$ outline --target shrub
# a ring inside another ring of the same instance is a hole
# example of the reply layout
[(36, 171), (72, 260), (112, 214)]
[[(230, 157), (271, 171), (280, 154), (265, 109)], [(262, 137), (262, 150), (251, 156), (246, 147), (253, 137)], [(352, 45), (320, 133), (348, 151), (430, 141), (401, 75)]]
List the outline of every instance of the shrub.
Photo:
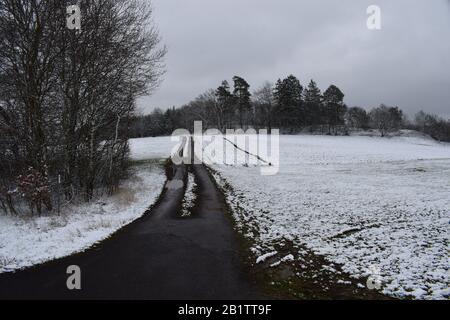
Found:
[(39, 215), (41, 215), (43, 204), (49, 212), (52, 210), (52, 206), (50, 193), (49, 182), (46, 174), (44, 174), (37, 170), (32, 167), (29, 167), (26, 173), (17, 177), (18, 191), (22, 197), (26, 200), (30, 208), (32, 214), (34, 214), (34, 209), (36, 209)]

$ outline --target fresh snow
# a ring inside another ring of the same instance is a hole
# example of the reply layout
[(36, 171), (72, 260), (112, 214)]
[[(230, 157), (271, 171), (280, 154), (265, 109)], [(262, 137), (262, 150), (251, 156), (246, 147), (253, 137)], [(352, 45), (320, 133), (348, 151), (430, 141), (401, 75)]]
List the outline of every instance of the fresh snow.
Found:
[(144, 138), (130, 139), (129, 141), (131, 152), (131, 159), (137, 161), (152, 159), (165, 159), (169, 157), (172, 153), (172, 151), (176, 146), (178, 142), (176, 141), (172, 141), (172, 137), (168, 136), (162, 137), (154, 137)]
[[(275, 245), (285, 240), (289, 240), (318, 254), (323, 255), (331, 262), (340, 264), (345, 272), (364, 283), (373, 268), (379, 269), (383, 292), (388, 295), (421, 299), (449, 299), (449, 263), (448, 256), (450, 209), (450, 144), (442, 144), (421, 136), (407, 133), (399, 137), (386, 138), (361, 136), (342, 137), (301, 135), (280, 137), (280, 172), (275, 176), (262, 176), (258, 167), (246, 164), (248, 157), (238, 150), (237, 164), (216, 162), (212, 167), (219, 173), (215, 176), (223, 187), (227, 181), (235, 192), (227, 192), (227, 199), (233, 209), (237, 225), (245, 235), (254, 239), (256, 253), (273, 250)], [(234, 152), (234, 147), (228, 143), (224, 152)], [(244, 139), (237, 139), (238, 145), (245, 150), (245, 144), (239, 145)]]
[(92, 203), (66, 206), (60, 216), (56, 215), (37, 217), (15, 217), (0, 215), (0, 272), (6, 272), (13, 271), (86, 250), (94, 244), (107, 238), (114, 232), (143, 215), (150, 205), (154, 203), (161, 191), (165, 180), (164, 171), (160, 168), (152, 167), (134, 169), (133, 177), (122, 184), (116, 195), (99, 199)]
[(280, 265), (285, 262), (290, 262), (295, 260), (295, 257), (291, 254), (289, 254), (278, 261), (274, 263), (271, 264), (270, 267), (276, 267)]
[(269, 258), (275, 256), (277, 253), (277, 251), (271, 251), (273, 252), (269, 252), (260, 256), (256, 259), (256, 264), (262, 263), (263, 262)]
[[(162, 191), (166, 178), (162, 166), (155, 164), (148, 163), (132, 166), (131, 177), (122, 183), (117, 193), (110, 197), (102, 197), (90, 203), (71, 204), (63, 208), (60, 216), (55, 214), (39, 217), (15, 217), (0, 215), (0, 273), (13, 271), (86, 250), (96, 243), (102, 241), (121, 228), (142, 216), (146, 211), (156, 200)], [(175, 142), (171, 142), (170, 137), (157, 138), (133, 139), (130, 143), (132, 160), (151, 160), (167, 158)]]
[(188, 175), (188, 179), (186, 189), (183, 200), (182, 205), (182, 217), (187, 217), (191, 216), (192, 210), (195, 204), (196, 197), (195, 190), (197, 187), (193, 173), (189, 172)]

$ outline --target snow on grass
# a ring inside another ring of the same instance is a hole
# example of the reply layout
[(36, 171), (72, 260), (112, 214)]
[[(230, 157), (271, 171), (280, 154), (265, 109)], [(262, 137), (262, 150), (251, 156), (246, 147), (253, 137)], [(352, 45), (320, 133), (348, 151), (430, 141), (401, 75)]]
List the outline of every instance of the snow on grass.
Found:
[(283, 263), (287, 262), (291, 262), (294, 261), (295, 258), (294, 257), (292, 254), (288, 254), (290, 255), (287, 255), (281, 259), (276, 262), (271, 264), (270, 267), (276, 267), (282, 264)]
[(13, 271), (79, 252), (83, 251), (98, 242), (107, 238), (114, 232), (138, 218), (153, 204), (162, 191), (166, 175), (161, 167), (153, 165), (134, 166), (131, 178), (122, 183), (118, 191), (114, 196), (101, 198), (92, 203), (86, 203), (65, 207), (60, 216), (55, 215), (38, 217), (15, 217), (0, 215), (0, 273)]
[(188, 180), (187, 185), (182, 204), (182, 217), (189, 217), (195, 204), (196, 197), (195, 190), (197, 187), (197, 183), (196, 185), (193, 173), (189, 172), (188, 175)]
[(263, 262), (269, 258), (270, 258), (274, 256), (279, 252), (276, 251), (271, 251), (273, 252), (269, 252), (260, 256), (256, 259), (256, 264), (262, 263)]
[[(71, 204), (63, 209), (60, 216), (55, 214), (39, 217), (15, 217), (0, 215), (0, 273), (20, 269), (85, 250), (97, 243), (107, 238), (114, 232), (142, 216), (149, 207), (154, 203), (161, 192), (166, 178), (162, 166), (146, 163), (133, 166), (130, 178), (122, 183), (117, 193), (110, 197), (102, 197), (90, 203)], [(130, 141), (131, 158), (135, 160), (147, 160), (152, 161), (169, 157), (176, 142), (172, 142), (170, 137), (134, 139)]]
[(234, 193), (228, 193), (227, 198), (235, 213), (237, 224), (248, 237), (252, 237), (260, 249), (253, 250), (259, 252), (273, 250), (275, 244), (287, 239), (325, 256), (329, 261), (340, 264), (345, 272), (365, 283), (371, 267), (379, 268), (384, 293), (392, 296), (422, 299), (438, 299), (449, 298), (449, 285), (450, 281), (448, 260), (450, 217), (450, 145), (438, 143), (432, 140), (407, 134), (401, 137), (385, 138), (374, 137), (280, 136), (280, 172), (273, 176), (262, 176), (259, 169), (253, 166), (222, 164), (213, 165), (223, 178), (222, 185), (226, 182), (232, 185)]
[(177, 141), (171, 141), (170, 135), (165, 137), (154, 137), (144, 138), (130, 139), (129, 141), (131, 152), (131, 159), (137, 161), (151, 159), (166, 159), (171, 155), (173, 148), (177, 145)]

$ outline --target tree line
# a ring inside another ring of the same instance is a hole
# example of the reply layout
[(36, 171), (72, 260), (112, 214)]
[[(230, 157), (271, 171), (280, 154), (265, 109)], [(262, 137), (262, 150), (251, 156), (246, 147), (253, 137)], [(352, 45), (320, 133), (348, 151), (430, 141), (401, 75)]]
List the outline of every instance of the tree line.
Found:
[(400, 108), (392, 106), (381, 105), (368, 111), (361, 107), (348, 107), (344, 102), (344, 93), (335, 85), (330, 85), (323, 93), (315, 81), (311, 80), (306, 87), (293, 74), (283, 79), (278, 79), (274, 85), (268, 82), (252, 92), (247, 81), (241, 77), (233, 76), (233, 88), (228, 81), (223, 81), (218, 88), (208, 90), (187, 104), (179, 108), (174, 107), (165, 111), (156, 108), (151, 114), (134, 118), (131, 136), (136, 137), (170, 135), (177, 127), (192, 130), (194, 121), (203, 121), (203, 128), (216, 128), (222, 131), (239, 128), (266, 128), (270, 131), (273, 127), (280, 129), (282, 133), (290, 133), (305, 132), (333, 135), (346, 134), (353, 130), (360, 130), (377, 129), (382, 136), (402, 128), (419, 130), (441, 141), (450, 141), (450, 122), (433, 115), (427, 114), (422, 111), (412, 120), (408, 120)]
[(19, 214), (25, 210), (40, 213), (44, 210), (54, 210), (56, 195), (67, 202), (78, 198), (90, 201), (97, 193), (114, 192), (119, 182), (126, 174), (129, 130), (137, 96), (149, 93), (157, 85), (163, 70), (162, 60), (165, 54), (165, 48), (160, 46), (160, 39), (151, 19), (152, 11), (147, 1), (133, 0), (94, 0), (81, 2), (82, 31), (69, 30), (66, 25), (66, 7), (77, 2), (66, 0), (1, 0), (0, 5), (0, 99), (0, 209), (11, 214)]

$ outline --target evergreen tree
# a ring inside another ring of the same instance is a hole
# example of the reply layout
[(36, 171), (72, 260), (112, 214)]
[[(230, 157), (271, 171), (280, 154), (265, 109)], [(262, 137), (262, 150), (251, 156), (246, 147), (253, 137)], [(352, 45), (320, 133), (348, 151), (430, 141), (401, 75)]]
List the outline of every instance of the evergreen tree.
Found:
[(233, 112), (234, 98), (232, 93), (231, 93), (229, 84), (225, 79), (220, 86), (216, 89), (215, 94), (217, 101), (218, 108), (223, 118), (223, 124), (227, 129), (233, 120)]
[(344, 124), (344, 116), (347, 108), (343, 101), (345, 95), (342, 92), (339, 88), (334, 85), (332, 85), (324, 92), (323, 97), (325, 116), (326, 123), (328, 124), (328, 133), (331, 134), (333, 128), (335, 134), (337, 133), (336, 126)]
[(243, 128), (244, 120), (248, 120), (247, 117), (251, 110), (251, 106), (250, 99), (251, 95), (249, 91), (250, 86), (242, 77), (235, 76), (233, 79), (234, 85), (234, 89), (233, 96), (235, 97), (235, 101), (238, 113), (239, 123), (240, 127)]
[(302, 103), (302, 96), (303, 88), (298, 80), (295, 76), (291, 75), (286, 78), (282, 80), (278, 80), (275, 86), (274, 95), (277, 107), (278, 121), (278, 125), (290, 128), (291, 129), (298, 127), (300, 120), (304, 117), (301, 111)]
[(322, 112), (321, 107), (321, 92), (314, 80), (311, 80), (304, 94), (304, 100), (305, 122), (312, 126), (320, 124)]
[(216, 89), (216, 93), (215, 93), (217, 98), (220, 103), (225, 103), (231, 99), (232, 95), (230, 91), (230, 87), (228, 83), (228, 81), (224, 80), (220, 86)]
[(162, 130), (167, 133), (170, 134), (177, 128), (176, 111), (175, 107), (174, 107), (167, 109), (163, 117), (163, 128)]
[(295, 76), (291, 75), (286, 78), (287, 79), (281, 80), (279, 79), (276, 84), (275, 89), (274, 95), (278, 105), (281, 106), (300, 106), (302, 101), (302, 94), (303, 88), (298, 80)]

